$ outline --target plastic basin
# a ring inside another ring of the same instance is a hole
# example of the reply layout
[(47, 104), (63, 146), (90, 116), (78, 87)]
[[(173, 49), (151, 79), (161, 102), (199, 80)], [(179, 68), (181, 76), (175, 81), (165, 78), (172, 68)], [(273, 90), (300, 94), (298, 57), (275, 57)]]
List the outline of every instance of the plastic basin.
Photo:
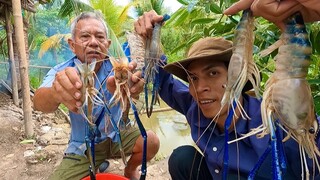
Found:
[[(96, 180), (130, 180), (127, 178), (116, 174), (104, 173), (98, 173), (100, 174), (96, 174)], [(88, 176), (82, 179), (83, 180), (90, 180), (90, 176)]]

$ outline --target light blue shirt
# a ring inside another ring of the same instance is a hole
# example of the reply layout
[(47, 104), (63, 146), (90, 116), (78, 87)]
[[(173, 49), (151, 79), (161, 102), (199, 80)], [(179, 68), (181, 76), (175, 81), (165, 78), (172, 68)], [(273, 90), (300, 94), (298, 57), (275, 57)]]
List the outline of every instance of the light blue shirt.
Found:
[[(85, 118), (80, 114), (74, 113), (70, 111), (69, 113), (71, 121), (71, 128), (70, 141), (66, 150), (65, 153), (71, 153), (80, 155), (84, 155), (86, 148), (85, 142), (85, 138), (88, 132), (88, 126)], [(95, 105), (93, 112), (93, 121), (96, 122), (98, 118), (102, 118), (98, 128), (100, 132), (100, 137), (95, 137), (95, 143), (99, 143), (107, 139), (107, 137), (111, 138), (114, 142), (118, 141), (118, 136), (117, 138), (116, 133), (109, 120), (105, 121), (109, 117), (105, 114), (100, 116), (103, 111), (104, 114), (104, 107)], [(102, 65), (96, 75), (95, 82), (95, 87), (100, 93), (99, 97), (107, 102), (111, 99), (112, 95), (106, 88), (106, 80), (108, 76), (112, 74), (112, 65), (108, 59), (103, 61)], [(58, 72), (68, 67), (75, 67), (75, 62), (76, 57), (75, 57), (67, 61), (57, 65), (50, 70), (45, 77), (41, 86), (39, 87), (51, 87), (56, 74)], [(113, 117), (117, 124), (120, 120), (121, 114), (121, 110), (119, 104), (118, 104), (110, 108)]]

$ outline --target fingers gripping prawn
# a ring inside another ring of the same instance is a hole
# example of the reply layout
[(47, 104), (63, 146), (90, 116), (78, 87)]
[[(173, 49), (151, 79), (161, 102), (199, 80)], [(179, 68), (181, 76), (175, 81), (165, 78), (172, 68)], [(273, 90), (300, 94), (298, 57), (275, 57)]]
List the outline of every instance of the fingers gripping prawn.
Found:
[[(94, 60), (90, 63), (83, 63), (76, 59), (75, 62), (77, 68), (80, 74), (80, 78), (82, 83), (81, 93), (82, 93), (81, 101), (83, 102), (83, 106), (79, 109), (80, 113), (84, 116), (90, 125), (93, 125), (94, 123), (92, 119), (92, 114), (93, 104), (101, 102), (104, 102), (100, 99), (96, 99), (98, 98), (97, 93), (99, 93), (94, 87), (94, 69), (96, 64), (96, 60)], [(86, 105), (88, 106), (86, 108), (85, 104)], [(87, 111), (86, 113), (84, 112)]]
[(254, 19), (251, 10), (244, 10), (241, 19), (236, 29), (235, 36), (234, 35), (233, 53), (231, 57), (228, 69), (228, 79), (226, 89), (223, 97), (221, 102), (222, 108), (226, 105), (231, 105), (233, 110), (237, 108), (232, 105), (234, 101), (238, 107), (243, 118), (249, 118), (241, 106), (239, 100), (243, 89), (248, 80), (252, 83), (257, 98), (261, 95), (259, 95), (260, 76), (259, 70), (253, 60), (253, 46), (254, 36), (253, 32), (254, 28)]

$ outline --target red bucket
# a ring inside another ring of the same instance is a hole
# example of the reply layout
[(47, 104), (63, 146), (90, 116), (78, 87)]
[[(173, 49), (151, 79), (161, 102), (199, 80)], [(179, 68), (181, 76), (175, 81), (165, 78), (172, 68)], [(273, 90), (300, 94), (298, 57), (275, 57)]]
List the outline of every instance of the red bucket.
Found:
[[(96, 175), (96, 180), (130, 180), (127, 178), (116, 174), (104, 173), (99, 173), (97, 174)], [(83, 180), (90, 180), (90, 176), (88, 176), (82, 179)]]

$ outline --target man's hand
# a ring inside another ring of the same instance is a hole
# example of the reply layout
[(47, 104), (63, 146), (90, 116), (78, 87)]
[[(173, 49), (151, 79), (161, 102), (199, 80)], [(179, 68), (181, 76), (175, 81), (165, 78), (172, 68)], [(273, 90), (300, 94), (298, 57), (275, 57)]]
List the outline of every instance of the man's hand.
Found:
[[(142, 92), (144, 84), (144, 80), (141, 77), (141, 71), (137, 71), (131, 75), (129, 80), (131, 85), (129, 88), (130, 88), (131, 97), (136, 98), (138, 98), (140, 93)], [(107, 80), (107, 89), (112, 93), (114, 93), (116, 88), (116, 86), (114, 76), (109, 76)], [(135, 69), (137, 65), (137, 63), (135, 62), (130, 62), (128, 66), (130, 71), (133, 72)]]
[(77, 112), (79, 107), (81, 107), (83, 102), (81, 102), (81, 98), (82, 94), (81, 91), (82, 83), (80, 79), (80, 77), (76, 69), (74, 68), (69, 67), (57, 73), (51, 89), (52, 89), (53, 93), (53, 97), (52, 97), (55, 102), (59, 104), (61, 103), (65, 105), (69, 110), (73, 112)]
[(134, 26), (135, 30), (138, 34), (146, 39), (148, 36), (148, 38), (152, 36), (153, 27), (155, 23), (158, 23), (162, 21), (163, 20), (163, 16), (158, 15), (154, 10), (150, 10), (152, 11), (146, 12), (141, 16), (138, 19), (138, 20), (134, 22)]
[(228, 15), (232, 15), (242, 10), (250, 8), (252, 11), (254, 16), (259, 16), (263, 17), (271, 22), (275, 23), (280, 29), (284, 30), (285, 26), (284, 27), (284, 22), (288, 17), (296, 12), (300, 11), (302, 14), (305, 22), (311, 22), (320, 20), (320, 0), (284, 0), (280, 1), (276, 0), (240, 0), (224, 11), (224, 14)]

